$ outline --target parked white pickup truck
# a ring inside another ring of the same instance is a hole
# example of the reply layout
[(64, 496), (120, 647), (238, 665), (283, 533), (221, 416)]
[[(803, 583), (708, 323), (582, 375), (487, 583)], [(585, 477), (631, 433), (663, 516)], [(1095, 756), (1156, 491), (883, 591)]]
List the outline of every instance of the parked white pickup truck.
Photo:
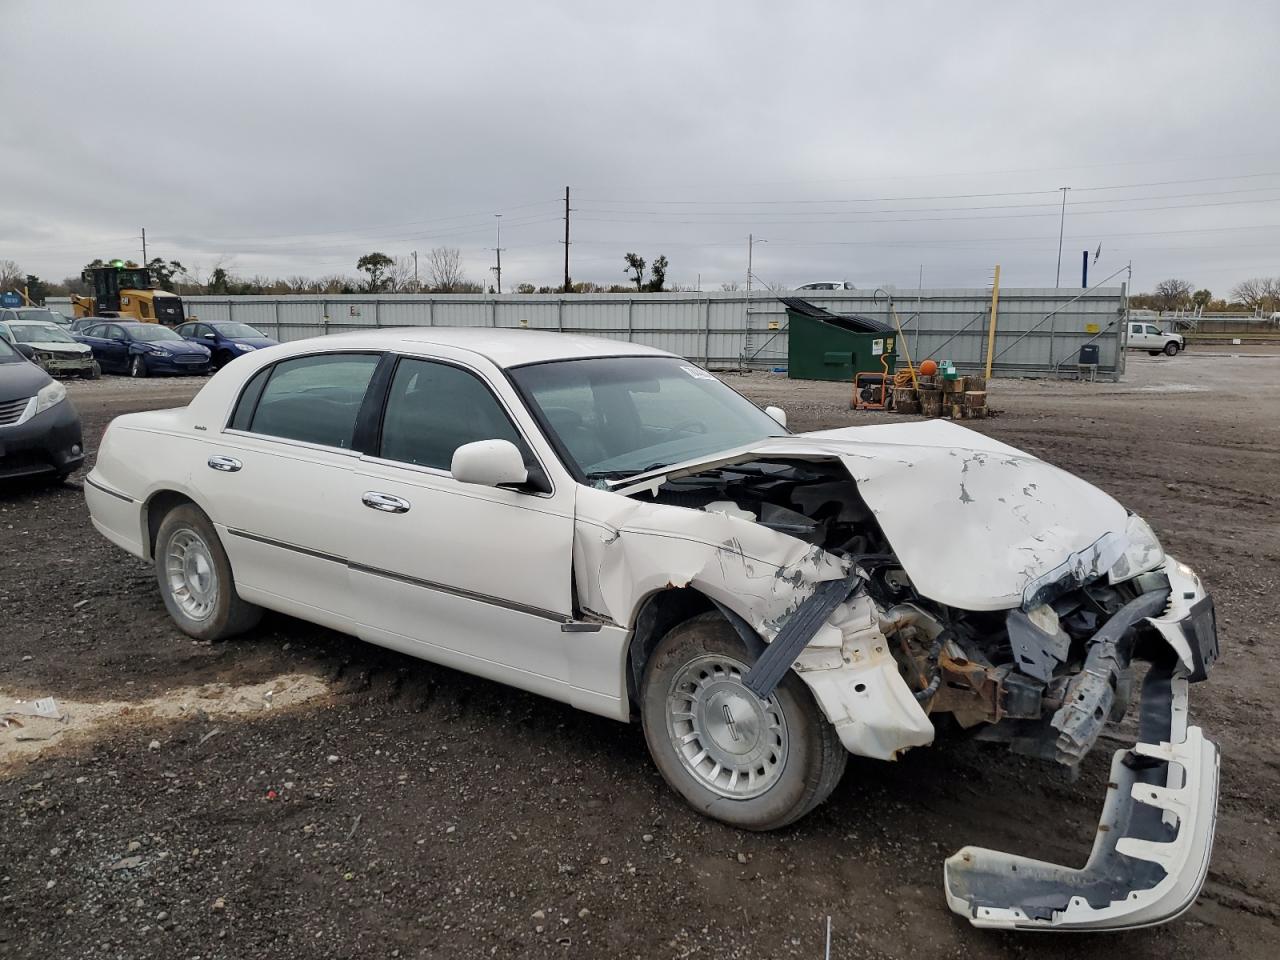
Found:
[(1127, 325), (1127, 341), (1126, 345), (1128, 349), (1144, 349), (1154, 356), (1163, 353), (1171, 357), (1185, 349), (1185, 337), (1181, 334), (1163, 331), (1154, 323), (1139, 321), (1130, 321)]

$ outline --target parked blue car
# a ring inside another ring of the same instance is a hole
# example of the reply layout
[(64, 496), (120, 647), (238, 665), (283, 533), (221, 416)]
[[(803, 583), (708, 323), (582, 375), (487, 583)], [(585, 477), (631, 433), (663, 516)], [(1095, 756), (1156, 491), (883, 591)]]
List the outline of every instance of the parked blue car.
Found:
[(269, 346), (276, 345), (278, 341), (266, 336), (254, 327), (240, 322), (206, 321), (191, 321), (178, 326), (175, 331), (187, 340), (207, 347), (212, 352), (212, 361), (215, 368), (220, 368), (243, 353)]
[(103, 371), (125, 373), (133, 377), (143, 377), (159, 374), (207, 374), (211, 369), (211, 352), (207, 348), (183, 339), (172, 329), (159, 324), (136, 321), (106, 320), (73, 335), (76, 340), (89, 346)]

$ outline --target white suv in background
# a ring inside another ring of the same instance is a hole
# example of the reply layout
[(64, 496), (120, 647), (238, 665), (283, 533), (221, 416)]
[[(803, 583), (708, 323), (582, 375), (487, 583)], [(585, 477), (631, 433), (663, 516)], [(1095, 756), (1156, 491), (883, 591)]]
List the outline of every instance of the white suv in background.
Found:
[(1144, 349), (1154, 356), (1163, 353), (1171, 357), (1185, 349), (1185, 339), (1183, 335), (1161, 330), (1156, 324), (1143, 321), (1130, 321), (1127, 325), (1127, 349)]

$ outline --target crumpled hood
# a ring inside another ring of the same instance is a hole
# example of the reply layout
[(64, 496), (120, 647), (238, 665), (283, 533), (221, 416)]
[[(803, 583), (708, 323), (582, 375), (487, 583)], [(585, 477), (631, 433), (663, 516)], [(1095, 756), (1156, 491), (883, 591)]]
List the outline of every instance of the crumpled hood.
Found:
[(1113, 498), (1085, 481), (1017, 449), (958, 425), (938, 420), (837, 429), (771, 439), (695, 464), (683, 464), (647, 475), (648, 480), (628, 481), (615, 492), (628, 493), (652, 486), (654, 481), (760, 457), (837, 458), (845, 465), (919, 593), (942, 604), (969, 610), (998, 610), (1020, 606), (1027, 585), (1065, 564), (1109, 533), (1123, 538), (1128, 514)]

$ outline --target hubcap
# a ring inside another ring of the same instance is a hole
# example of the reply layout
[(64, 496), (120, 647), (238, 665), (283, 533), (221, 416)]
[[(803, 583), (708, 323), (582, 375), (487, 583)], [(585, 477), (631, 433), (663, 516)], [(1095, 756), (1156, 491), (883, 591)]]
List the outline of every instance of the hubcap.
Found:
[(667, 695), (667, 729), (671, 743), (685, 768), (701, 784), (719, 795), (736, 799), (749, 799), (765, 793), (781, 776), (787, 758), (788, 736), (785, 720), (775, 695), (763, 702), (743, 686), (742, 679), (748, 668), (736, 659), (720, 655), (708, 655), (694, 659), (684, 666), (674, 679)]
[(202, 621), (211, 615), (216, 605), (218, 596), (218, 581), (209, 547), (199, 534), (188, 528), (181, 528), (170, 538), (165, 559), (166, 576), (170, 595), (181, 611), (191, 620)]

